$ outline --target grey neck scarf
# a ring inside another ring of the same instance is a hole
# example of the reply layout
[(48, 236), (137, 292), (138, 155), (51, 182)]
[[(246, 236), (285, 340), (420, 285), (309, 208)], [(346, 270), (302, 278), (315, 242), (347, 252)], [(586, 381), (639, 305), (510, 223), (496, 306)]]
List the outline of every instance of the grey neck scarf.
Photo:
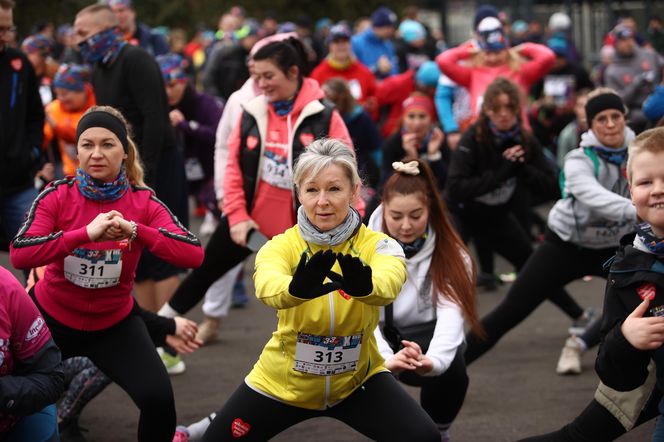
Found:
[(341, 224), (328, 231), (322, 232), (307, 218), (303, 206), (300, 206), (297, 215), (297, 221), (300, 232), (304, 240), (319, 245), (335, 246), (344, 242), (354, 235), (361, 225), (361, 217), (358, 211), (352, 207), (349, 208), (349, 213)]

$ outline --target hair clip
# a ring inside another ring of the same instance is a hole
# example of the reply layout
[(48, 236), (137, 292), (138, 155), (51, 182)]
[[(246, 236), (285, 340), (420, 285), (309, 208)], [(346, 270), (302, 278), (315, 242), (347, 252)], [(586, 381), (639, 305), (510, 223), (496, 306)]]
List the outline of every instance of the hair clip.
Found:
[(397, 172), (415, 176), (419, 174), (420, 172), (417, 161), (411, 161), (407, 163), (399, 162), (393, 162), (392, 165), (393, 169)]

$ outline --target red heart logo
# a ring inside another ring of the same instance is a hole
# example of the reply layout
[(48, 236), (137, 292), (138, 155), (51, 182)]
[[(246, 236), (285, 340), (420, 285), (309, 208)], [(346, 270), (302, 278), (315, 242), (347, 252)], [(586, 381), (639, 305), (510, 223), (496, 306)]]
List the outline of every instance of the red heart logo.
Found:
[(237, 418), (233, 420), (231, 427), (233, 438), (239, 438), (245, 436), (250, 430), (251, 426), (249, 423), (245, 422), (240, 418)]
[(23, 62), (21, 58), (13, 58), (10, 63), (12, 67), (15, 71), (20, 71), (22, 68)]
[(303, 146), (306, 147), (314, 141), (314, 137), (313, 134), (309, 133), (303, 133), (301, 134), (300, 135), (300, 140)]
[(636, 290), (642, 300), (646, 300), (646, 296), (651, 302), (655, 298), (656, 292), (656, 285), (651, 282), (649, 283), (645, 283), (638, 287)]
[(258, 138), (255, 136), (251, 135), (247, 137), (247, 145), (248, 149), (252, 150), (255, 149), (258, 144)]

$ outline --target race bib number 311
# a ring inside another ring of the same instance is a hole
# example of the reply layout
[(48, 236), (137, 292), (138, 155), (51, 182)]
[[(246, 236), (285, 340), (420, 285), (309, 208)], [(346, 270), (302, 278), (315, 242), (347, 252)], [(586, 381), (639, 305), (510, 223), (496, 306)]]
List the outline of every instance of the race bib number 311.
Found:
[(334, 375), (354, 371), (357, 367), (361, 346), (362, 335), (340, 336), (321, 336), (303, 333), (298, 333), (296, 347), (294, 370), (302, 372), (322, 376)]
[(121, 250), (117, 249), (113, 250), (92, 250), (79, 248), (74, 250), (71, 255), (67, 256), (64, 261), (64, 275), (67, 280), (76, 285), (81, 287), (94, 289), (111, 287), (119, 284), (122, 269)]

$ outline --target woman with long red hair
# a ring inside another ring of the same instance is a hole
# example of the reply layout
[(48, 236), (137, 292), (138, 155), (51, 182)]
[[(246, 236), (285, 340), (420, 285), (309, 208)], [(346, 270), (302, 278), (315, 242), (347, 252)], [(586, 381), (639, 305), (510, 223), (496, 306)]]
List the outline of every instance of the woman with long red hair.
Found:
[(372, 214), (368, 225), (371, 229), (385, 232), (402, 245), (406, 257), (407, 279), (395, 301), (381, 313), (383, 326), (374, 330), (379, 349), (386, 361), (385, 366), (405, 384), (421, 387), (421, 405), (438, 426), (443, 440), (447, 440), (449, 427), (463, 404), (468, 384), (464, 357), (464, 322), (467, 321), (475, 333), (482, 334), (476, 311), (475, 284), (475, 268), (466, 247), (454, 228), (438, 190), (434, 176), (426, 161), (421, 159), (393, 163), (394, 172), (386, 182), (383, 190), (382, 203)]

